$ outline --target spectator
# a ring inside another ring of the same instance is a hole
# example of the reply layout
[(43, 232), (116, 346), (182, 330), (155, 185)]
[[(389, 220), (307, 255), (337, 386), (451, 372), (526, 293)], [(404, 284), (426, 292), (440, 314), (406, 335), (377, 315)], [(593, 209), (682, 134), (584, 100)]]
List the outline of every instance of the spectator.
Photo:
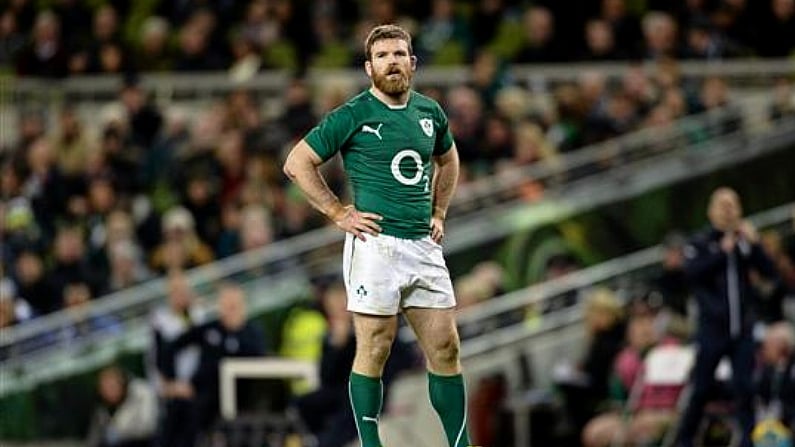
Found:
[(90, 40), (90, 34), (92, 30), (92, 13), (90, 8), (83, 2), (76, 0), (59, 0), (52, 5), (53, 11), (59, 19), (62, 29), (62, 35), (66, 41), (67, 48), (71, 51), (85, 47)]
[(448, 92), (447, 99), (449, 123), (450, 130), (455, 136), (457, 148), (464, 166), (477, 157), (479, 140), (482, 133), (482, 118), (484, 111), (484, 106), (480, 97), (474, 89), (468, 87), (460, 86), (452, 89)]
[[(224, 284), (219, 287), (218, 296), (219, 320), (203, 324), (190, 329), (167, 346), (165, 356), (163, 374), (166, 380), (165, 395), (170, 397), (183, 399), (190, 408), (184, 419), (180, 421), (184, 429), (181, 433), (182, 437), (174, 440), (173, 447), (193, 446), (196, 438), (200, 438), (210, 430), (219, 413), (219, 366), (224, 357), (250, 357), (261, 356), (266, 353), (265, 339), (261, 329), (246, 320), (245, 292), (238, 286), (230, 284)], [(199, 346), (200, 356), (198, 368), (189, 381), (177, 380), (176, 369), (176, 358), (183, 349), (192, 345)]]
[[(167, 277), (167, 304), (157, 308), (152, 312), (151, 321), (153, 336), (153, 346), (147, 358), (147, 367), (151, 381), (164, 401), (161, 407), (164, 411), (160, 441), (163, 446), (184, 446), (194, 436), (190, 431), (195, 429), (192, 412), (194, 409), (192, 400), (180, 392), (179, 387), (168, 386), (165, 381), (168, 358), (168, 346), (189, 330), (205, 322), (208, 316), (208, 309), (195, 299), (195, 295), (183, 273), (174, 271)], [(180, 350), (173, 360), (174, 379), (179, 383), (188, 383), (194, 375), (198, 367), (201, 354), (199, 344), (195, 343)]]
[(54, 244), (54, 263), (49, 275), (57, 296), (62, 296), (67, 285), (74, 283), (83, 283), (89, 286), (92, 292), (96, 293), (105, 289), (104, 278), (100, 278), (91, 268), (86, 259), (86, 250), (82, 232), (78, 227), (66, 227), (59, 230), (56, 236)]
[(741, 54), (741, 50), (725, 36), (719, 33), (707, 19), (694, 22), (687, 31), (686, 42), (686, 46), (683, 57), (692, 59), (711, 60), (718, 60), (728, 58), (736, 57)]
[(46, 276), (43, 262), (40, 256), (35, 252), (31, 250), (23, 250), (15, 260), (13, 276), (17, 286), (17, 294), (21, 297), (26, 299), (31, 305), (36, 315), (43, 315), (52, 312), (61, 308), (62, 303), (60, 299), (59, 292), (52, 284), (48, 277)]
[(328, 13), (316, 14), (312, 24), (318, 48), (316, 53), (312, 57), (310, 65), (319, 68), (340, 68), (351, 67), (353, 60), (353, 52), (345, 40), (345, 36), (342, 31), (346, 29), (339, 19), (335, 18), (332, 14)]
[(677, 24), (670, 15), (660, 12), (648, 12), (643, 19), (642, 26), (645, 46), (643, 55), (644, 59), (657, 60), (677, 57), (678, 33), (678, 28)]
[(456, 15), (454, 0), (434, 0), (431, 7), (431, 14), (421, 26), (416, 46), (416, 54), (421, 61), (437, 65), (461, 64), (467, 60), (471, 47), (471, 37), (466, 23)]
[(273, 235), (271, 217), (267, 210), (263, 206), (253, 205), (249, 205), (241, 211), (240, 234), (240, 251), (248, 251), (264, 247), (272, 241)]
[(224, 67), (221, 57), (210, 50), (209, 46), (210, 32), (195, 22), (189, 22), (180, 30), (179, 37), (179, 47), (174, 66), (175, 70), (181, 72), (194, 72), (218, 70)]
[[(311, 129), (318, 120), (313, 110), (311, 92), (306, 81), (302, 79), (294, 79), (289, 84), (285, 92), (284, 97), (285, 108), (283, 113), (279, 119), (279, 124), (288, 130), (288, 137), (291, 141), (299, 138)], [(280, 144), (278, 149), (280, 152), (282, 144)]]
[(722, 135), (739, 130), (742, 124), (742, 118), (739, 112), (730, 102), (728, 87), (724, 79), (717, 76), (714, 76), (704, 79), (699, 96), (700, 102), (699, 107), (700, 111), (711, 111), (725, 108), (725, 112), (717, 116), (715, 115), (711, 118), (710, 127), (707, 131), (715, 135)]
[(752, 446), (750, 437), (754, 422), (752, 395), (752, 372), (754, 351), (753, 328), (756, 321), (753, 306), (754, 297), (749, 276), (753, 269), (767, 279), (775, 276), (774, 268), (760, 246), (757, 232), (749, 222), (742, 220), (742, 210), (739, 196), (730, 188), (722, 187), (712, 192), (707, 213), (711, 226), (705, 231), (694, 236), (685, 250), (685, 272), (698, 303), (699, 315), (696, 332), (697, 354), (692, 379), (693, 391), (679, 431), (679, 442), (682, 447), (691, 447), (713, 384), (715, 370), (722, 357), (729, 356), (732, 368), (732, 386), (736, 403), (736, 414), (741, 430), (741, 447)]
[(20, 31), (18, 21), (12, 10), (8, 9), (0, 13), (0, 67), (8, 66), (12, 66), (17, 53), (25, 47), (26, 40), (24, 35)]
[(773, 280), (764, 277), (756, 272), (751, 272), (750, 280), (757, 299), (757, 310), (760, 321), (767, 323), (772, 323), (784, 319), (784, 301), (788, 292), (787, 285), (795, 280), (795, 268), (784, 253), (783, 242), (779, 233), (774, 230), (767, 230), (760, 235), (760, 244), (765, 254), (771, 262), (776, 274)]
[(119, 191), (125, 193), (131, 193), (137, 190), (136, 176), (130, 174), (136, 172), (139, 164), (139, 156), (128, 144), (126, 140), (127, 136), (121, 125), (116, 123), (112, 123), (105, 127), (102, 133), (100, 150), (90, 152), (86, 168), (86, 178), (103, 177), (113, 180)]
[[(88, 153), (92, 148), (93, 142), (89, 139), (79, 118), (76, 111), (72, 107), (68, 107), (61, 111), (60, 118), (59, 132), (54, 139), (53, 144), (58, 166), (64, 175), (70, 183), (74, 183), (78, 178), (82, 176), (83, 168), (87, 161)], [(76, 189), (74, 186), (69, 189)]]
[(150, 16), (145, 20), (141, 26), (140, 39), (135, 61), (135, 68), (143, 72), (164, 72), (170, 70), (172, 67), (173, 56), (169, 44), (169, 39), (170, 27), (167, 21), (161, 17), (155, 16)]
[[(335, 284), (317, 285), (316, 298), (308, 303), (302, 303), (290, 310), (282, 326), (279, 355), (283, 357), (316, 363), (320, 363), (324, 340), (328, 329), (327, 318), (323, 308), (323, 304), (329, 294), (339, 293), (339, 285)], [(308, 382), (302, 379), (296, 379), (291, 381), (290, 387), (294, 396), (300, 396), (314, 390), (310, 388)]]
[(14, 283), (10, 279), (3, 277), (0, 281), (0, 328), (6, 328), (28, 320), (33, 316), (33, 310), (27, 301), (17, 295)]
[(618, 355), (613, 366), (613, 373), (619, 391), (615, 394), (622, 406), (618, 411), (608, 411), (589, 421), (583, 432), (583, 444), (587, 447), (622, 445), (641, 446), (652, 445), (662, 437), (665, 428), (675, 419), (678, 397), (683, 387), (678, 385), (650, 385), (645, 383), (644, 361), (647, 353), (662, 342), (655, 329), (655, 318), (651, 315), (633, 315), (629, 321), (627, 331), (627, 345)]
[(137, 285), (150, 278), (150, 274), (143, 261), (139, 247), (129, 240), (122, 240), (108, 246), (110, 265), (110, 273), (108, 279), (108, 285), (107, 292), (110, 293), (122, 290)]
[(76, 339), (99, 338), (120, 334), (122, 329), (120, 324), (112, 315), (98, 315), (90, 310), (90, 303), (92, 296), (89, 286), (82, 282), (74, 282), (66, 285), (63, 291), (63, 304), (69, 318), (69, 324), (61, 329), (56, 336), (58, 343), (68, 344)]
[(231, 43), (233, 60), (229, 70), (229, 74), (231, 79), (238, 82), (250, 80), (255, 75), (263, 68), (264, 64), (261, 53), (254, 43), (241, 36), (235, 36)]
[(29, 198), (34, 212), (36, 220), (44, 234), (44, 238), (51, 238), (55, 232), (55, 224), (57, 217), (63, 214), (66, 194), (63, 177), (55, 162), (55, 156), (52, 145), (48, 140), (42, 137), (32, 142), (26, 154), (27, 170), (28, 174), (22, 187), (25, 196)]
[(759, 420), (771, 419), (776, 420), (788, 427), (791, 433), (795, 431), (795, 335), (792, 324), (782, 321), (769, 326), (766, 331), (761, 349), (761, 369), (756, 376), (756, 392), (758, 399), (758, 408)]
[(216, 185), (212, 176), (205, 172), (200, 171), (189, 175), (183, 194), (182, 201), (184, 206), (194, 218), (196, 222), (196, 230), (197, 234), (201, 240), (211, 246), (216, 246), (221, 229), (220, 216), (221, 218), (220, 206), (218, 199)]
[(640, 53), (641, 49), (638, 44), (642, 42), (643, 36), (638, 18), (627, 10), (626, 0), (602, 0), (599, 17), (607, 22), (611, 27), (620, 53), (628, 55), (628, 57), (634, 57)]
[[(470, 22), (476, 25), (472, 29), (474, 40), (481, 45), (487, 45), (491, 44), (498, 34), (499, 29), (506, 15), (506, 6), (502, 0), (482, 0), (476, 3), (475, 11)], [(365, 39), (358, 39), (362, 41)]]
[(758, 40), (756, 46), (757, 52), (763, 57), (785, 57), (789, 56), (795, 46), (795, 1), (791, 0), (769, 0), (769, 8), (760, 22), (757, 29)]
[(214, 256), (210, 248), (197, 237), (195, 230), (195, 220), (188, 210), (181, 206), (172, 208), (165, 213), (162, 218), (163, 242), (156, 248), (152, 257), (152, 265), (154, 269), (162, 273), (172, 270), (180, 270), (195, 267), (212, 261)]
[(520, 63), (542, 63), (555, 62), (560, 60), (561, 54), (560, 48), (557, 46), (555, 32), (555, 19), (551, 12), (546, 8), (538, 6), (534, 6), (527, 10), (523, 18), (523, 25), (525, 33), (525, 44), (514, 60)]
[(616, 45), (614, 30), (607, 21), (600, 19), (593, 19), (586, 22), (585, 35), (586, 48), (580, 59), (588, 61), (613, 61), (626, 59), (627, 55), (622, 52)]
[(88, 256), (90, 264), (96, 269), (104, 274), (110, 271), (112, 254), (111, 251), (117, 244), (129, 244), (131, 252), (129, 253), (135, 260), (136, 265), (143, 259), (144, 253), (137, 241), (133, 219), (132, 215), (121, 209), (115, 209), (105, 214), (102, 223), (97, 226), (97, 231), (92, 240), (92, 249)]
[(158, 413), (155, 393), (145, 381), (137, 378), (131, 378), (117, 366), (111, 366), (103, 369), (99, 374), (97, 387), (100, 401), (93, 415), (86, 442), (87, 447), (150, 447), (154, 445), (155, 436)]
[(161, 114), (157, 107), (148, 100), (147, 94), (139, 84), (137, 79), (132, 78), (128, 78), (120, 93), (120, 99), (126, 110), (131, 143), (136, 146), (145, 151), (149, 150), (160, 132), (163, 121)]
[(556, 384), (564, 396), (566, 415), (575, 432), (579, 437), (585, 425), (597, 412), (599, 408), (608, 396), (610, 369), (623, 344), (625, 328), (623, 320), (623, 308), (613, 292), (607, 289), (597, 289), (588, 295), (585, 302), (585, 318), (586, 330), (589, 338), (587, 351), (581, 362), (575, 366), (564, 364), (557, 366), (554, 374)]
[[(333, 283), (322, 295), (321, 305), (326, 319), (328, 329), (322, 343), (322, 352), (320, 362), (320, 375), (321, 385), (319, 389), (300, 397), (295, 404), (300, 415), (310, 430), (318, 438), (318, 447), (343, 447), (356, 438), (357, 433), (348, 395), (348, 378), (355, 354), (355, 341), (351, 313), (346, 310), (346, 293), (342, 283)], [(384, 403), (385, 408), (390, 385), (400, 372), (416, 365), (416, 356), (410, 345), (403, 342), (397, 337), (392, 347), (390, 357), (386, 364), (383, 377), (385, 390)]]
[(20, 51), (17, 60), (17, 73), (22, 76), (37, 76), (55, 78), (67, 76), (67, 51), (61, 39), (60, 23), (57, 17), (50, 11), (43, 11), (38, 14), (33, 32), (32, 41)]
[(82, 51), (74, 54), (70, 62), (70, 70), (74, 73), (106, 73), (121, 72), (127, 65), (126, 56), (129, 52), (122, 42), (119, 29), (117, 11), (110, 5), (104, 5), (95, 11), (93, 23), (93, 31), (91, 39)]
[(155, 433), (157, 426), (157, 402), (154, 392), (144, 380), (129, 376), (117, 366), (109, 366), (100, 371), (97, 386), (100, 401), (94, 412), (86, 441), (86, 447), (150, 447), (154, 445)]

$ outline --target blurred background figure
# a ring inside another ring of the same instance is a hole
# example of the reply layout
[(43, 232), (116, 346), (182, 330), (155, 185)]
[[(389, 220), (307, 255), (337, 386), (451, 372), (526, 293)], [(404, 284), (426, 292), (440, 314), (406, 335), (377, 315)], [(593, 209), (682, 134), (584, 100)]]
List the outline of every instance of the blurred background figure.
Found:
[[(10, 0), (0, 1), (0, 85), (0, 139), (0, 412), (0, 438), (13, 444), (82, 443), (91, 418), (96, 375), (114, 359), (136, 374), (144, 372), (159, 401), (157, 438), (161, 446), (195, 445), (199, 412), (215, 405), (195, 383), (212, 383), (214, 357), (237, 354), (199, 339), (172, 353), (168, 346), (193, 330), (238, 340), (262, 329), (274, 355), (314, 362), (325, 370), (348, 326), (324, 307), (340, 266), (328, 259), (337, 242), (325, 239), (328, 224), (278, 170), (289, 146), (362, 87), (363, 39), (375, 23), (395, 22), (410, 30), (422, 75), (413, 86), (442, 105), (462, 160), (458, 189), (449, 216), (450, 236), (445, 246), (462, 320), (462, 355), (479, 370), (468, 385), (474, 444), (514, 447), (521, 429), (529, 427), (532, 445), (570, 447), (604, 443), (604, 433), (638, 441), (634, 416), (617, 425), (615, 415), (637, 416), (649, 410), (620, 396), (647, 355), (676, 337), (686, 351), (706, 337), (713, 349), (739, 355), (743, 394), (756, 404), (756, 423), (792, 424), (786, 404), (779, 419), (772, 385), (784, 378), (786, 350), (781, 323), (795, 324), (795, 219), (783, 222), (794, 188), (795, 102), (791, 58), (795, 49), (795, 0), (433, 0), (240, 0)], [(716, 238), (695, 252), (718, 263), (694, 274), (690, 235), (706, 222), (702, 203), (718, 184), (733, 184), (759, 228), (758, 244), (776, 274), (752, 268), (739, 276), (741, 334), (722, 327), (728, 320), (729, 260), (733, 255), (737, 273), (746, 271), (744, 224), (730, 254)], [(334, 445), (348, 436), (347, 401), (330, 378), (318, 391), (293, 381), (241, 382), (240, 410), (268, 416), (305, 397), (308, 409), (327, 396), (343, 402), (335, 411), (303, 411), (317, 438)], [(224, 280), (244, 286), (251, 311), (242, 330), (209, 325), (217, 307), (201, 298)], [(426, 421), (418, 399), (384, 409), (385, 435), (406, 436), (397, 443), (414, 445)], [(249, 447), (277, 431), (245, 416), (211, 430), (219, 446)], [(637, 258), (632, 252), (661, 244), (661, 262), (593, 282), (582, 279)], [(334, 195), (351, 201), (340, 159), (323, 169)], [(728, 432), (729, 418), (715, 415), (709, 402), (705, 444)], [(647, 315), (654, 321), (654, 344), (639, 343), (633, 326)], [(589, 294), (602, 285), (612, 290), (612, 305), (590, 303)], [(531, 404), (529, 425), (521, 425), (518, 403)], [(412, 375), (392, 383), (410, 397)], [(118, 404), (101, 404), (112, 420)], [(748, 391), (749, 367), (754, 372), (753, 396)], [(719, 407), (733, 417), (735, 402)], [(739, 408), (748, 422), (747, 398)]]
[[(755, 384), (758, 398), (757, 407), (757, 419), (760, 425), (766, 421), (776, 421), (789, 430), (790, 443), (795, 432), (795, 330), (792, 324), (785, 322), (778, 322), (768, 327), (761, 348), (761, 364), (757, 374)], [(753, 434), (755, 442), (759, 438), (764, 439), (764, 435), (757, 433), (759, 425)]]
[(555, 366), (554, 379), (557, 387), (563, 394), (565, 406), (565, 413), (574, 435), (579, 437), (587, 422), (596, 415), (598, 409), (608, 397), (610, 371), (615, 358), (623, 346), (626, 327), (624, 312), (620, 302), (611, 290), (604, 288), (592, 290), (585, 298), (585, 321), (588, 345), (583, 358), (575, 363), (562, 363)]
[[(247, 321), (246, 312), (245, 292), (239, 286), (227, 283), (219, 286), (217, 294), (218, 320), (206, 323), (190, 328), (167, 345), (164, 357), (162, 373), (166, 381), (163, 390), (165, 396), (181, 400), (188, 408), (180, 420), (167, 419), (182, 426), (182, 430), (176, 430), (175, 437), (168, 440), (170, 446), (193, 446), (212, 430), (219, 413), (219, 366), (222, 359), (228, 357), (254, 357), (266, 355), (267, 345), (262, 329)], [(194, 374), (187, 380), (177, 376), (177, 358), (184, 349), (190, 346), (199, 346), (199, 362)], [(171, 428), (167, 426), (164, 431), (169, 432)]]
[[(333, 282), (321, 293), (321, 308), (326, 320), (327, 330), (322, 343), (322, 352), (320, 356), (320, 388), (298, 398), (295, 403), (298, 414), (318, 440), (318, 447), (344, 447), (358, 437), (348, 391), (348, 379), (354, 358), (356, 344), (354, 335), (352, 314), (346, 309), (346, 293), (344, 285), (339, 282)], [(384, 407), (387, 407), (390, 386), (400, 373), (417, 366), (419, 357), (414, 347), (402, 341), (398, 337), (392, 346), (390, 358), (387, 362), (384, 371)]]
[(147, 367), (151, 383), (161, 399), (161, 415), (160, 440), (165, 445), (184, 445), (185, 439), (194, 439), (190, 431), (195, 429), (192, 423), (194, 405), (182, 388), (170, 386), (165, 375), (169, 369), (167, 362), (173, 361), (174, 380), (181, 383), (188, 383), (195, 374), (199, 364), (201, 354), (199, 345), (195, 343), (184, 347), (170, 359), (168, 349), (171, 343), (191, 329), (205, 322), (209, 316), (209, 310), (196, 300), (193, 290), (183, 272), (175, 271), (170, 274), (167, 281), (167, 303), (154, 310), (151, 316), (153, 342), (147, 358)]
[(151, 447), (155, 445), (158, 411), (156, 395), (146, 381), (130, 376), (117, 366), (110, 366), (100, 371), (97, 386), (99, 401), (94, 413), (86, 442), (87, 447)]
[(735, 409), (741, 432), (741, 447), (752, 447), (751, 434), (754, 424), (752, 374), (754, 363), (754, 350), (753, 329), (756, 322), (754, 303), (755, 296), (751, 286), (750, 274), (752, 270), (766, 278), (774, 279), (776, 275), (773, 265), (760, 246), (758, 234), (753, 226), (743, 219), (743, 211), (738, 193), (727, 187), (720, 187), (710, 197), (707, 213), (711, 226), (691, 239), (685, 250), (685, 271), (698, 302), (699, 316), (696, 332), (697, 353), (692, 380), (693, 390), (679, 430), (679, 442), (682, 447), (691, 447), (715, 381), (715, 371), (722, 358), (729, 357), (732, 368), (731, 383), (736, 403)]

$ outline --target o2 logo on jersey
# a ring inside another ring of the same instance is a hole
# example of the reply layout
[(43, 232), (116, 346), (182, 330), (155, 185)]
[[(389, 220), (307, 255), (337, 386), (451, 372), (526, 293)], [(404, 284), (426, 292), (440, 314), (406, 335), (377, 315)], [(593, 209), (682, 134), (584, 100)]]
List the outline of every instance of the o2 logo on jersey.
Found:
[[(404, 149), (396, 154), (391, 161), (391, 173), (396, 180), (402, 184), (409, 186), (417, 185), (420, 181), (425, 180), (425, 192), (428, 192), (429, 188), (429, 182), (428, 175), (424, 173), (424, 166), (420, 155), (417, 151), (410, 149)], [(412, 177), (405, 176), (401, 170), (401, 163), (405, 158), (410, 158), (416, 165), (416, 171)]]

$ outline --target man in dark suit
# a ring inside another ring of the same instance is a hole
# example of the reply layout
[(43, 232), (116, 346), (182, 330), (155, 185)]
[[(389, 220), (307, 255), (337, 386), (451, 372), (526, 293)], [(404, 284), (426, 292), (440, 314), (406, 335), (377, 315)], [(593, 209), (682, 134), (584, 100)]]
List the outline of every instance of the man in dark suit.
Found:
[(709, 202), (708, 213), (710, 228), (694, 236), (685, 248), (685, 273), (698, 303), (698, 326), (696, 332), (697, 353), (692, 378), (693, 391), (679, 430), (679, 447), (692, 447), (714, 379), (715, 370), (723, 357), (729, 356), (732, 368), (731, 388), (736, 402), (735, 412), (742, 432), (741, 447), (752, 447), (750, 436), (754, 423), (752, 372), (754, 363), (754, 342), (752, 333), (755, 322), (753, 299), (754, 294), (748, 277), (752, 270), (767, 278), (775, 277), (774, 266), (760, 246), (758, 234), (753, 226), (742, 218), (742, 208), (738, 194), (730, 188), (722, 187), (714, 191)]

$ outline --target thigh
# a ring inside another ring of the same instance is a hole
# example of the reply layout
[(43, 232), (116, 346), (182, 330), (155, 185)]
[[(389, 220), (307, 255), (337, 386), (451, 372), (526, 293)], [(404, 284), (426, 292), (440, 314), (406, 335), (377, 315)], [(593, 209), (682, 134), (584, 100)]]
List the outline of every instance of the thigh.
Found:
[(411, 307), (446, 309), (455, 307), (456, 303), (450, 275), (445, 263), (441, 245), (433, 241), (429, 236), (418, 240), (402, 241), (400, 247), (403, 254), (398, 265), (399, 277), (405, 281), (405, 287), (402, 292), (401, 301), (401, 308), (413, 308)]
[(431, 350), (438, 349), (440, 345), (446, 345), (451, 343), (458, 344), (458, 335), (455, 320), (455, 309), (447, 309), (425, 308), (414, 307), (402, 310), (405, 316), (416, 335), (420, 346), (426, 354)]
[(368, 236), (366, 241), (362, 241), (347, 233), (343, 256), (343, 271), (344, 281), (347, 293), (347, 309), (355, 313), (374, 315), (395, 315), (399, 312), (400, 296), (400, 284), (396, 277), (394, 266), (396, 262), (396, 239), (386, 235)]

